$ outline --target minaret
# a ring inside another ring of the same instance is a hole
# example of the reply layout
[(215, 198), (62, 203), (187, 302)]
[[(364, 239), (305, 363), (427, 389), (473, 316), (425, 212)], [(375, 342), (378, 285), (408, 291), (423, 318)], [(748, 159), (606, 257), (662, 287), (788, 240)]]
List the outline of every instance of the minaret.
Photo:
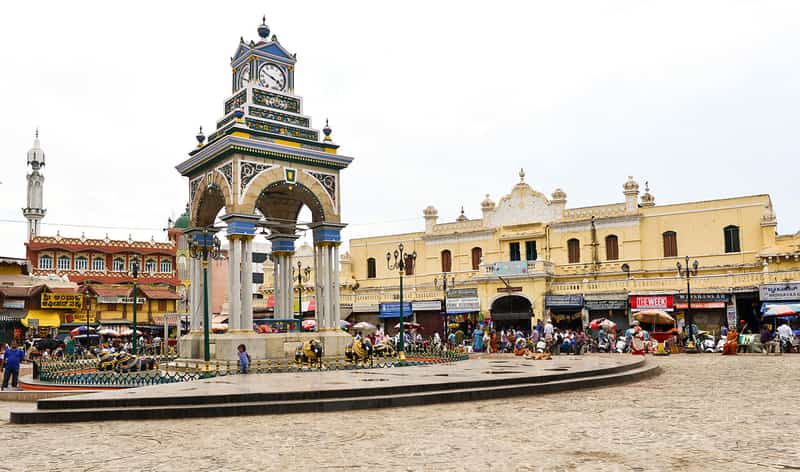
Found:
[(27, 189), (27, 207), (22, 209), (23, 214), (28, 221), (28, 241), (40, 233), (40, 221), (45, 215), (46, 211), (43, 207), (43, 191), (44, 175), (40, 174), (40, 170), (45, 164), (45, 155), (40, 146), (38, 129), (37, 128), (33, 147), (28, 151), (27, 158), (27, 163), (32, 169), (31, 173), (27, 175), (28, 186)]

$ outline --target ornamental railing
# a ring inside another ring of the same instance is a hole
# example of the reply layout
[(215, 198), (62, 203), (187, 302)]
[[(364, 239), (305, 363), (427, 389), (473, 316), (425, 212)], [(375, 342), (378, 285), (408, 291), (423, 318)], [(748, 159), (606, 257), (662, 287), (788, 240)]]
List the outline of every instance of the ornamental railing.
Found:
[[(241, 374), (237, 361), (209, 361), (183, 360), (167, 356), (152, 357), (156, 362), (155, 369), (142, 371), (98, 371), (99, 359), (83, 359), (34, 362), (34, 378), (40, 382), (66, 386), (112, 388), (122, 388), (182, 382), (215, 377)], [(387, 368), (455, 362), (469, 358), (466, 353), (438, 348), (429, 345), (409, 344), (405, 350), (406, 360), (402, 361), (395, 355), (374, 355), (368, 358), (350, 359), (343, 357), (323, 358), (321, 362), (314, 361), (308, 362), (287, 358), (283, 360), (258, 359), (251, 362), (247, 373), (267, 374), (272, 373), (291, 373), (380, 368)]]

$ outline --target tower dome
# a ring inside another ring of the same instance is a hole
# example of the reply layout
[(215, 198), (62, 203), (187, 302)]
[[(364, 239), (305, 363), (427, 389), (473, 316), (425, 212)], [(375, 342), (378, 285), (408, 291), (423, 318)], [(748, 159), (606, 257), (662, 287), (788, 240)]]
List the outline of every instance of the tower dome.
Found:
[(33, 146), (27, 153), (27, 163), (35, 170), (45, 165), (45, 154), (40, 145), (38, 128), (35, 133), (35, 138)]
[(425, 217), (437, 217), (438, 215), (438, 211), (436, 208), (431, 205), (430, 205), (424, 209), (423, 213)]
[(558, 188), (554, 190), (555, 191), (551, 194), (552, 198), (552, 202), (555, 203), (560, 203), (565, 202), (567, 198), (567, 194), (560, 188)]
[(266, 19), (265, 15), (263, 16), (262, 17), (262, 24), (257, 27), (258, 34), (262, 41), (266, 41), (269, 36), (270, 30), (267, 24), (266, 23)]
[(468, 219), (465, 214), (464, 209), (464, 208), (462, 205), (460, 215), (458, 216), (457, 221), (460, 222), (467, 221)]
[(485, 198), (481, 203), (481, 209), (484, 211), (489, 211), (494, 209), (496, 205), (494, 201), (492, 200), (491, 199), (489, 194), (486, 194)]
[(633, 178), (633, 176), (628, 176), (628, 177), (627, 181), (623, 184), (623, 187), (624, 193), (638, 193), (639, 189), (639, 185)]
[(641, 198), (641, 207), (650, 207), (655, 206), (655, 198), (650, 192), (649, 186), (648, 182), (645, 182), (645, 192)]
[(189, 205), (187, 204), (184, 212), (179, 216), (175, 222), (173, 227), (177, 229), (185, 229), (189, 227)]

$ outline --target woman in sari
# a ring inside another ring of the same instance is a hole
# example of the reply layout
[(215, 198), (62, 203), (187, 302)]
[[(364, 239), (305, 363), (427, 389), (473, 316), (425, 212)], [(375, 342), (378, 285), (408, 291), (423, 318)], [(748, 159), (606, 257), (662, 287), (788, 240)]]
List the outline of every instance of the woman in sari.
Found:
[(634, 355), (645, 355), (645, 351), (646, 347), (644, 338), (644, 334), (641, 327), (636, 320), (634, 324), (632, 335), (631, 344), (631, 353)]

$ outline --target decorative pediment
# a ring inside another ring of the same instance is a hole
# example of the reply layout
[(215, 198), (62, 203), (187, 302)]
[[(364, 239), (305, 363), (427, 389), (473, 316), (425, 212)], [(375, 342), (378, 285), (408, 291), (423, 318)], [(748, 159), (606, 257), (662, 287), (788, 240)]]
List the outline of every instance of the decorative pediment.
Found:
[(555, 209), (545, 195), (532, 189), (528, 184), (521, 182), (515, 185), (511, 193), (501, 198), (494, 209), (487, 212), (488, 224), (494, 227), (536, 223), (548, 223), (556, 219)]
[(288, 60), (289, 62), (294, 63), (295, 59), (293, 55), (277, 42), (269, 42), (262, 45), (257, 45), (256, 49), (265, 53)]

